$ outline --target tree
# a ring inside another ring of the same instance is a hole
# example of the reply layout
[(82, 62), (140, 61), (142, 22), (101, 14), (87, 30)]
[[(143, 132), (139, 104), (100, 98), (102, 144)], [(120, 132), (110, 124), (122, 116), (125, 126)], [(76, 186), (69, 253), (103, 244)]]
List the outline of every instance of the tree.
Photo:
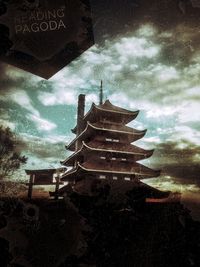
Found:
[(9, 177), (24, 164), (27, 162), (27, 158), (25, 156), (21, 156), (21, 153), (18, 151), (17, 146), (17, 139), (15, 135), (10, 129), (9, 127), (5, 128), (2, 126), (0, 126), (0, 179), (6, 178)]

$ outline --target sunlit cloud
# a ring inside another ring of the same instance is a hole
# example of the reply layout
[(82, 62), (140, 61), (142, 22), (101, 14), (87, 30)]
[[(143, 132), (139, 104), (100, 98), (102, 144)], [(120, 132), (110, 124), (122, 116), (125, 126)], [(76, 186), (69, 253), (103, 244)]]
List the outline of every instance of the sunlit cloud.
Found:
[(125, 38), (122, 38), (119, 42), (114, 45), (114, 48), (116, 51), (120, 56), (120, 57), (119, 61), (124, 64), (125, 63), (129, 62), (128, 61), (127, 59), (141, 58), (144, 57), (148, 58), (152, 58), (158, 55), (160, 51), (160, 46), (158, 45), (153, 44), (152, 42), (147, 42), (149, 41), (144, 38), (129, 37)]
[(152, 144), (161, 143), (161, 138), (160, 140), (159, 136), (154, 136), (150, 137), (144, 137), (143, 140), (144, 142), (151, 143)]
[(169, 191), (183, 193), (181, 194), (188, 192), (196, 193), (200, 193), (200, 187), (195, 184), (183, 184), (179, 182), (176, 181), (174, 177), (168, 176), (161, 176), (161, 177), (153, 179), (148, 179), (144, 180), (145, 182), (146, 183), (159, 189)]
[(196, 145), (200, 145), (200, 131), (194, 129), (188, 126), (182, 125), (177, 125), (179, 126), (175, 126), (174, 131), (174, 136), (171, 137), (171, 140), (180, 142), (181, 138), (183, 140), (188, 140), (190, 142), (194, 143)]
[(29, 114), (28, 113), (27, 118), (30, 120), (34, 122), (38, 129), (38, 130), (43, 131), (51, 131), (57, 127), (58, 126), (54, 123), (42, 118), (39, 116), (33, 114)]
[[(199, 114), (200, 108), (200, 101), (198, 102), (194, 100), (195, 101), (189, 101), (184, 104), (183, 102), (184, 108), (181, 109), (179, 113), (179, 121), (180, 123), (195, 122), (199, 122), (200, 120), (200, 112)], [(195, 94), (194, 97), (195, 99)]]
[(179, 107), (176, 107), (166, 106), (162, 108), (161, 109), (158, 105), (156, 108), (156, 106), (154, 107), (153, 108), (148, 110), (146, 114), (147, 118), (155, 118), (171, 116), (175, 114), (179, 109)]
[(45, 92), (41, 92), (38, 98), (44, 106), (65, 105), (66, 104), (71, 105), (75, 105), (77, 101), (77, 93), (72, 91), (62, 90), (64, 91), (59, 90), (59, 92), (55, 92), (54, 94)]
[(35, 108), (33, 106), (32, 100), (30, 98), (27, 93), (23, 90), (16, 90), (16, 92), (12, 94), (11, 99), (13, 101), (17, 104), (21, 106), (23, 108), (27, 110), (36, 116), (39, 116), (39, 111)]
[(138, 35), (144, 37), (152, 37), (158, 34), (157, 29), (151, 25), (149, 24), (143, 24), (145, 25), (141, 25), (141, 27), (136, 31), (136, 35)]

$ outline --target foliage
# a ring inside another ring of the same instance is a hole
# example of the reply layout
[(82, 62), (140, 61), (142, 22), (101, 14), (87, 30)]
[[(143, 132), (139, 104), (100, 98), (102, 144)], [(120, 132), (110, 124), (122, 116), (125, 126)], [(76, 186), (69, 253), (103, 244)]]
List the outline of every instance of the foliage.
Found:
[(17, 148), (17, 139), (15, 135), (10, 129), (11, 128), (5, 128), (1, 126), (0, 127), (0, 179), (7, 178), (5, 177), (10, 177), (15, 171), (19, 169), (21, 165), (25, 164), (27, 162), (27, 158), (26, 157), (21, 155)]

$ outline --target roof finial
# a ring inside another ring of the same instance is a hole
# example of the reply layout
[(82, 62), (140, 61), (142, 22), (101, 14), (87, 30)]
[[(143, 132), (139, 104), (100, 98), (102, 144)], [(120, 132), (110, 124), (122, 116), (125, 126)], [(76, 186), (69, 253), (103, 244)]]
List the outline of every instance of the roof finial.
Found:
[(103, 81), (101, 80), (100, 92), (99, 99), (99, 104), (102, 105), (103, 103)]

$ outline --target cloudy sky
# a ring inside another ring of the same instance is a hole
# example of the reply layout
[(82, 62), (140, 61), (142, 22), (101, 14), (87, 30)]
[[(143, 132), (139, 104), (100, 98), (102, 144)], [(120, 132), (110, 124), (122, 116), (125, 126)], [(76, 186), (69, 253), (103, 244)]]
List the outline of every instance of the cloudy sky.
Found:
[(149, 1), (145, 0), (137, 1), (126, 0), (127, 4), (121, 8), (122, 0), (106, 2), (93, 1), (94, 26), (96, 45), (92, 47), (76, 60), (53, 77), (48, 81), (8, 65), (0, 63), (0, 124), (8, 126), (19, 135), (21, 151), (29, 158), (26, 168), (59, 167), (59, 161), (69, 155), (63, 146), (74, 137), (70, 130), (76, 125), (77, 96), (81, 93), (86, 93), (86, 111), (93, 102), (98, 103), (99, 85), (102, 78), (104, 86), (104, 96), (114, 104), (132, 110), (140, 110), (139, 117), (129, 125), (138, 129), (148, 129), (146, 136), (135, 144), (145, 148), (155, 148), (155, 154), (144, 164), (163, 170), (160, 178), (151, 180), (150, 183), (160, 188), (190, 194), (195, 203), (199, 202), (200, 184), (200, 126), (199, 122), (200, 114), (200, 59), (199, 32), (200, 8), (198, 8), (198, 1)]

